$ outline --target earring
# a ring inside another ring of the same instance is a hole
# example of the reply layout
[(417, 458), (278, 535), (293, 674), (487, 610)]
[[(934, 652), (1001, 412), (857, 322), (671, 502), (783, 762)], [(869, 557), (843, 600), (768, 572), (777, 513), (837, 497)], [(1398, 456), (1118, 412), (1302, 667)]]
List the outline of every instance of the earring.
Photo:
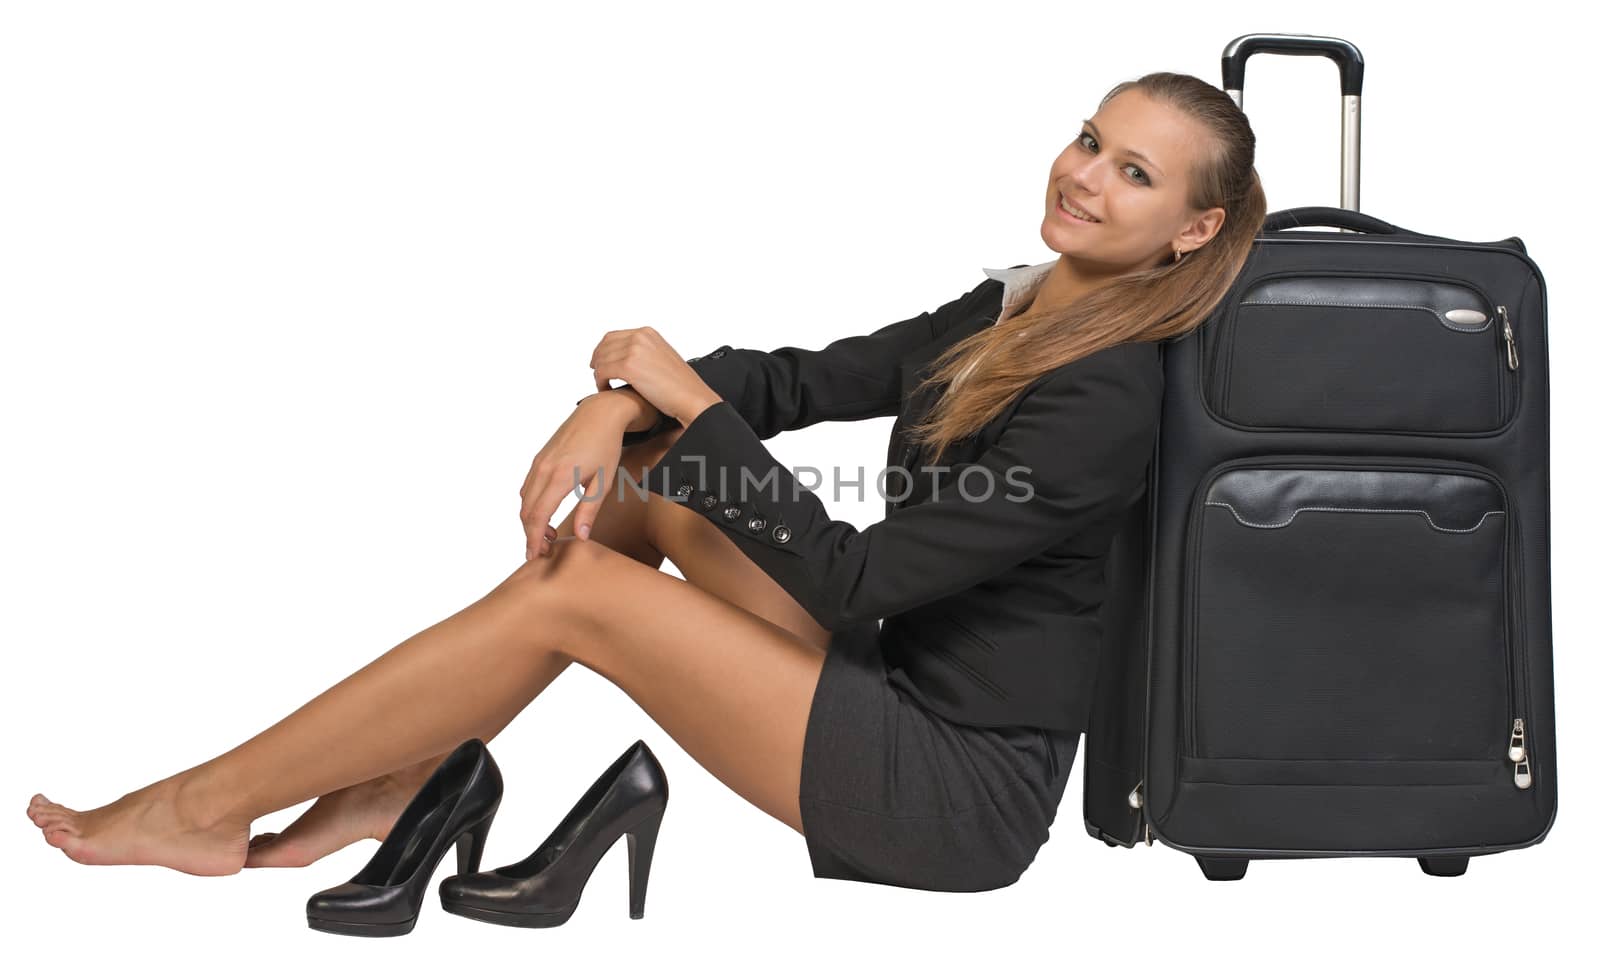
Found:
[(1174, 248), (1174, 257), (1172, 263), (1175, 265), (1180, 262), (1184, 251)]

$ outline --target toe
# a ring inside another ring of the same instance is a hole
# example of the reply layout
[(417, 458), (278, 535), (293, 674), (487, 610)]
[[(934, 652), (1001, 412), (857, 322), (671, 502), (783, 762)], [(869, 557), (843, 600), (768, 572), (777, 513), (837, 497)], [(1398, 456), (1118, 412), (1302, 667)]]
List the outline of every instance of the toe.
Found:
[(82, 840), (76, 836), (57, 831), (49, 834), (51, 838), (51, 844), (61, 849), (69, 858), (81, 864), (91, 865), (95, 863), (92, 852)]
[(245, 863), (246, 868), (294, 868), (309, 865), (309, 862), (290, 845), (282, 842), (268, 842), (248, 850)]
[(78, 838), (75, 834), (65, 829), (48, 829), (43, 832), (46, 840), (50, 845), (66, 850), (69, 844), (75, 844)]
[(76, 836), (81, 833), (78, 822), (74, 817), (49, 817), (39, 825), (46, 833), (59, 830)]
[(280, 864), (275, 862), (270, 854), (278, 845), (275, 841), (278, 837), (279, 833), (263, 833), (254, 837), (249, 841), (243, 868), (269, 867)]

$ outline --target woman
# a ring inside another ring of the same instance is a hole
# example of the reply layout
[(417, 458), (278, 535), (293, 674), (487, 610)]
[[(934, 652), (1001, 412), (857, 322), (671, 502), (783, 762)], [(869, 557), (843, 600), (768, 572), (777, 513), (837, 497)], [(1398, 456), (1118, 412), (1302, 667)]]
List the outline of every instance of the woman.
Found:
[[(778, 490), (755, 494), (679, 481), (690, 452), (720, 454), (726, 467), (772, 465), (758, 439), (812, 422), (901, 413), (902, 360), (964, 325), (993, 280), (939, 310), (817, 351), (719, 351), (686, 363), (649, 328), (608, 332), (591, 357), (598, 391), (584, 400), (536, 456), (522, 491), (528, 560), (478, 602), (410, 638), (237, 748), (94, 809), (78, 812), (35, 795), (27, 811), (48, 842), (82, 864), (153, 863), (200, 875), (230, 874), (246, 866), (305, 865), (366, 836), (381, 839), (442, 756), (467, 738), (491, 739), (574, 660), (605, 676), (632, 697), (696, 760), (749, 801), (805, 835), (816, 875), (935, 889), (976, 890), (1014, 882), (1044, 839), (1069, 772), (1081, 712), (1049, 697), (1067, 678), (1020, 655), (995, 655), (988, 676), (938, 655), (935, 640), (966, 629), (981, 645), (1059, 635), (1095, 612), (1081, 607), (1055, 621), (1040, 599), (1065, 584), (1093, 586), (1114, 516), (1138, 493), (1160, 403), (1156, 342), (1184, 334), (1205, 320), (1243, 266), (1265, 212), (1248, 121), (1224, 93), (1191, 76), (1159, 72), (1116, 86), (1051, 166), (1041, 236), (1059, 259), (1019, 274), (998, 320), (940, 348), (914, 396), (939, 398), (926, 416), (895, 435), (926, 449), (927, 463), (985, 450), (976, 463), (1031, 468), (1033, 496), (928, 502), (928, 489), (861, 532), (826, 518), (816, 497), (795, 493), (794, 475), (778, 470)], [(318, 796), (317, 802), (281, 834), (248, 839), (253, 819)], [(577, 480), (585, 492), (558, 529), (547, 524)], [(1047, 442), (1058, 433), (1075, 443), (1070, 469)], [(961, 529), (979, 534), (941, 549), (938, 537)], [(1075, 666), (1093, 675), (1092, 638)], [(656, 569), (666, 556), (686, 575), (682, 581)], [(1042, 566), (1031, 560), (1066, 543), (1069, 549)], [(1016, 651), (1074, 647), (1017, 641)], [(956, 624), (926, 614), (956, 608)], [(623, 448), (624, 431), (648, 434)]]

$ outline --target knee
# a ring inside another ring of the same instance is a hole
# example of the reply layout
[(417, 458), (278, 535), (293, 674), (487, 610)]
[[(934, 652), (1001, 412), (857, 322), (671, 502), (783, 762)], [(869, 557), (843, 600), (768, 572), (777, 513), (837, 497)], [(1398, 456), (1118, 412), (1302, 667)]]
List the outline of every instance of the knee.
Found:
[(601, 566), (622, 556), (599, 541), (564, 535), (554, 540), (548, 553), (526, 560), (492, 591), (507, 602), (543, 617), (575, 614), (581, 611), (582, 598), (590, 591), (573, 587), (576, 581), (594, 582)]
[(593, 538), (586, 539), (575, 535), (566, 535), (555, 538), (548, 553), (523, 562), (512, 574), (512, 579), (523, 585), (533, 586), (566, 576), (579, 575), (583, 569), (621, 555), (610, 547)]

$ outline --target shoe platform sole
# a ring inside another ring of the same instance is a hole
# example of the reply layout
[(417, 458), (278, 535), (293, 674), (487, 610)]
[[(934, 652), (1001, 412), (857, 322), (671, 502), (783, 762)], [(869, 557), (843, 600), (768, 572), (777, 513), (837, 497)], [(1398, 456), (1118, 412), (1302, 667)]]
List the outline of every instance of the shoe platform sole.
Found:
[(577, 901), (561, 911), (536, 913), (509, 912), (489, 909), (442, 900), (441, 905), (446, 912), (481, 921), (503, 925), (530, 928), (543, 928), (557, 926), (566, 922), (574, 913), (577, 907)]
[(412, 931), (416, 923), (416, 918), (400, 922), (390, 923), (363, 923), (312, 917), (308, 917), (308, 924), (311, 929), (337, 934), (366, 937), (388, 937), (404, 935)]

